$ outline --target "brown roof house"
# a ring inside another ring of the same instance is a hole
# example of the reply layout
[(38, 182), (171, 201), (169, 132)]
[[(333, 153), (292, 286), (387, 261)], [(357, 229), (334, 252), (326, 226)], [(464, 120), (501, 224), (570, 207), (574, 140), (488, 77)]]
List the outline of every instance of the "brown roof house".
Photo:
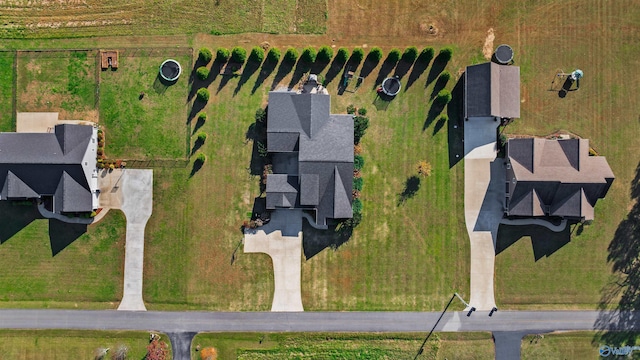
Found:
[(465, 119), (494, 117), (495, 118), (520, 118), (520, 74), (519, 67), (515, 66), (501, 65), (492, 62), (488, 62), (467, 67), (465, 73)]
[(324, 88), (318, 84), (315, 76), (312, 75), (301, 91), (276, 90), (269, 93), (269, 101), (267, 123), (267, 151), (272, 154), (273, 174), (267, 175), (266, 194), (266, 209), (297, 208), (312, 211), (315, 215), (316, 225), (325, 226), (328, 219), (352, 218), (352, 188), (354, 164), (353, 142), (354, 138), (354, 124), (352, 115), (342, 115), (330, 114), (330, 97)]
[(605, 158), (601, 156), (589, 156), (589, 139), (569, 139), (553, 140), (537, 138), (517, 138), (508, 140), (506, 158), (506, 215), (517, 217), (557, 217), (573, 220), (593, 220), (596, 201), (605, 196), (615, 178)]
[(12, 200), (39, 199), (44, 203), (46, 209), (55, 213), (69, 213), (90, 212), (98, 208), (98, 177), (96, 165), (97, 137), (97, 128), (89, 125), (62, 124), (53, 126), (52, 133), (0, 133), (0, 200)]

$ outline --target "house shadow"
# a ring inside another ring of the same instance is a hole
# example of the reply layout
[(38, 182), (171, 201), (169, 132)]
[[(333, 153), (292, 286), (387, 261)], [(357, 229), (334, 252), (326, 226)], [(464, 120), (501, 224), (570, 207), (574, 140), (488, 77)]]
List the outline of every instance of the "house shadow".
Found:
[(87, 232), (87, 224), (71, 224), (62, 222), (54, 219), (49, 219), (49, 234), (52, 253), (53, 257), (63, 250), (81, 236)]
[(295, 64), (296, 63), (292, 63), (285, 61), (287, 60), (283, 60), (280, 64), (280, 65), (271, 85), (270, 90), (274, 90), (283, 79), (292, 71)]
[(252, 96), (264, 82), (274, 71), (278, 63), (277, 61), (270, 61), (268, 57), (262, 65), (262, 68), (257, 78), (251, 91)]
[(449, 169), (456, 165), (459, 161), (463, 159), (464, 153), (464, 144), (463, 140), (464, 136), (464, 112), (463, 108), (464, 98), (464, 76), (461, 76), (451, 92), (452, 97), (447, 106), (448, 124), (448, 142), (449, 164)]
[(398, 63), (398, 61), (393, 61), (388, 55), (385, 59), (380, 69), (376, 78), (376, 80), (373, 86), (373, 89), (377, 88), (379, 84), (381, 84), (384, 79), (389, 76)]
[(335, 79), (341, 72), (343, 68), (346, 63), (345, 61), (341, 61), (336, 57), (335, 57), (332, 62), (325, 76), (324, 83), (325, 87)]
[(9, 201), (0, 201), (0, 217), (1, 221), (0, 230), (0, 245), (12, 238), (17, 233), (26, 227), (32, 222), (37, 219), (43, 219), (36, 207), (35, 204), (27, 205), (17, 205)]
[(398, 207), (404, 205), (407, 200), (413, 198), (417, 193), (420, 188), (421, 180), (418, 176), (414, 175), (407, 178), (405, 182), (404, 188), (402, 192), (398, 194), (398, 200), (397, 205)]
[(570, 242), (571, 234), (571, 226), (566, 226), (561, 232), (554, 232), (543, 226), (537, 225), (510, 225), (500, 224), (498, 230), (495, 248), (497, 255), (504, 251), (520, 239), (524, 237), (530, 237), (535, 262), (545, 257), (548, 257)]
[[(268, 155), (264, 157), (260, 154), (265, 152), (260, 149), (261, 146), (266, 146), (267, 130), (266, 120), (264, 121), (255, 121), (249, 125), (245, 134), (245, 139), (247, 142), (252, 141), (252, 150), (250, 162), (248, 170), (251, 175), (262, 175), (265, 166), (269, 161)], [(264, 110), (268, 112), (268, 109)]]
[(309, 260), (324, 250), (328, 248), (335, 250), (349, 241), (353, 234), (354, 229), (356, 228), (360, 221), (358, 218), (341, 221), (331, 219), (327, 219), (328, 229), (322, 230), (317, 229), (310, 225), (308, 219), (304, 218), (308, 221), (302, 221), (303, 241), (303, 252), (306, 260)]
[[(631, 183), (631, 200), (636, 201), (626, 217), (619, 224), (608, 247), (607, 261), (611, 266), (612, 274), (610, 283), (603, 287), (600, 302), (598, 307), (601, 311), (596, 322), (595, 327), (600, 330), (594, 337), (593, 342), (598, 343), (604, 343), (610, 346), (636, 345), (638, 340), (637, 333), (640, 328), (640, 317), (636, 311), (640, 308), (640, 264), (638, 260), (640, 253), (640, 162), (636, 168), (635, 176)], [(614, 330), (628, 330), (626, 331), (612, 331)], [(610, 311), (615, 308), (615, 312)]]
[(422, 75), (427, 68), (432, 59), (432, 57), (424, 53), (421, 53), (414, 64), (410, 74), (409, 75), (404, 91), (406, 92)]
[(429, 72), (425, 86), (426, 87), (434, 81), (443, 72), (447, 65), (449, 61), (445, 57), (443, 54), (438, 54), (433, 61), (433, 64)]

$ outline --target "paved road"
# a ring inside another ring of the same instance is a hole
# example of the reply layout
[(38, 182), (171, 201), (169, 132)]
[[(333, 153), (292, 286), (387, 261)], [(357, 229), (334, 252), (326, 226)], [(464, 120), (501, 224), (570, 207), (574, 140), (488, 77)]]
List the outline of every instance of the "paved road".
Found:
[[(0, 328), (13, 329), (85, 329), (108, 330), (152, 330), (170, 333), (215, 331), (236, 332), (288, 332), (292, 331), (307, 332), (428, 332), (439, 316), (440, 312), (159, 312), (155, 311), (141, 312), (125, 312), (110, 310), (89, 311), (79, 310), (38, 310), (0, 309)], [(435, 331), (511, 331), (539, 333), (557, 330), (585, 330), (602, 329), (617, 330), (618, 317), (617, 313), (611, 312), (602, 313), (597, 311), (498, 311), (488, 318), (488, 312), (476, 311), (468, 318), (465, 312), (447, 312)], [(625, 313), (624, 330), (640, 330), (640, 312)], [(600, 320), (604, 316), (608, 321), (603, 324)]]

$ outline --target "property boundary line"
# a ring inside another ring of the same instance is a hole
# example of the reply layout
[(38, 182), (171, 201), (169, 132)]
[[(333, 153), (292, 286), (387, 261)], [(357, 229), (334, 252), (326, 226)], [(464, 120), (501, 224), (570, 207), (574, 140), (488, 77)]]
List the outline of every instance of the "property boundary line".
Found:
[(12, 51), (14, 56), (13, 67), (13, 73), (12, 96), (12, 130), (15, 131), (17, 130), (17, 92), (18, 70), (17, 71), (18, 63), (18, 56), (17, 51)]

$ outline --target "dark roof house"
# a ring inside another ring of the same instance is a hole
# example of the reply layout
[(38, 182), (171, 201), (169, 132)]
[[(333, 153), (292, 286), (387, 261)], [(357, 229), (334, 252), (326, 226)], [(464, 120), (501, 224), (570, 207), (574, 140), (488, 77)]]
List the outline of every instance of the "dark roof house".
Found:
[(340, 115), (330, 114), (330, 97), (323, 88), (313, 81), (306, 84), (302, 92), (286, 91), (270, 91), (267, 121), (267, 150), (272, 154), (273, 164), (273, 174), (267, 175), (266, 194), (267, 209), (290, 208), (300, 208), (314, 211), (317, 225), (325, 225), (328, 218), (339, 219), (352, 218), (352, 191), (354, 155), (353, 150), (354, 125), (352, 115)]
[(589, 141), (585, 139), (576, 139), (552, 140), (535, 138), (508, 139), (507, 150), (506, 175), (506, 216), (538, 217), (549, 216), (580, 220), (593, 220), (596, 201), (605, 196), (615, 178), (605, 158), (601, 156), (589, 156)]
[(89, 212), (97, 208), (97, 173), (96, 169), (97, 131), (93, 126), (67, 124), (55, 125), (53, 133), (0, 133), (0, 200), (44, 199), (50, 200), (51, 212), (60, 213)]
[(488, 62), (467, 67), (465, 73), (465, 119), (477, 117), (516, 118), (520, 118), (520, 74), (519, 67), (515, 66), (501, 65), (492, 62)]

